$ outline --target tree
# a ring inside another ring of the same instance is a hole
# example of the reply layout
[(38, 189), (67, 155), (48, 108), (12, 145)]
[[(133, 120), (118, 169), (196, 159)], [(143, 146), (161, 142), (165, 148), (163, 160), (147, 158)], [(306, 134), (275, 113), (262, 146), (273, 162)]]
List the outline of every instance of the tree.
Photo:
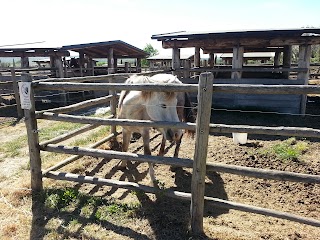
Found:
[[(147, 44), (143, 50), (148, 53), (148, 54), (147, 58), (148, 57), (154, 56), (159, 54), (158, 50), (154, 48), (151, 44)], [(141, 63), (143, 67), (149, 66), (149, 61), (148, 63), (147, 59), (142, 59)]]

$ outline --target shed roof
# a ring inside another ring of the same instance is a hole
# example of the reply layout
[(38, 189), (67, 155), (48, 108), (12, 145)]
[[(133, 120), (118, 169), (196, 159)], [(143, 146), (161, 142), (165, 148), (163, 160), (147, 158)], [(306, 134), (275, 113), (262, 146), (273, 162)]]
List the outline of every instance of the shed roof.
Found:
[(144, 51), (138, 48), (120, 40), (116, 40), (114, 41), (98, 42), (73, 45), (67, 45), (62, 47), (62, 49), (67, 50), (78, 52), (82, 52), (87, 55), (93, 58), (107, 58), (109, 53), (109, 49), (113, 47), (113, 53), (115, 57), (122, 58), (144, 58), (149, 54)]
[(232, 52), (232, 48), (239, 45), (244, 47), (251, 51), (256, 51), (269, 50), (265, 48), (283, 47), (287, 45), (316, 44), (320, 44), (320, 28), (301, 28), (299, 29), (289, 29), (255, 30), (229, 31), (216, 31), (194, 32), (187, 32), (185, 31), (181, 32), (160, 34), (152, 35), (151, 38), (162, 42), (162, 46), (165, 48), (171, 48), (175, 47), (179, 48), (198, 47), (202, 48), (205, 53), (212, 52)]
[(162, 40), (166, 39), (195, 39), (200, 38), (198, 39), (209, 38), (219, 38), (234, 37), (238, 38), (247, 37), (261, 38), (270, 37), (278, 37), (282, 36), (289, 37), (314, 36), (320, 36), (320, 28), (300, 28), (298, 29), (271, 29), (249, 30), (237, 30), (217, 31), (213, 31), (191, 32), (183, 31), (171, 33), (158, 34), (152, 35), (152, 39)]
[(60, 56), (69, 56), (70, 54), (69, 52), (63, 49), (59, 48), (0, 48), (0, 57), (39, 57)]

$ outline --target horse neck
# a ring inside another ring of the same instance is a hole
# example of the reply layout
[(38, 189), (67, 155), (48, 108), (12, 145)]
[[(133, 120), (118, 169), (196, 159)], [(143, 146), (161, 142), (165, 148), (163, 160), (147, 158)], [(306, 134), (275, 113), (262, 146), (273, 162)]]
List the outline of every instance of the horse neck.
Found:
[(124, 94), (119, 106), (120, 107), (119, 116), (121, 118), (135, 119), (146, 120), (150, 120), (146, 111), (146, 101), (142, 96), (142, 92), (140, 91), (132, 91)]

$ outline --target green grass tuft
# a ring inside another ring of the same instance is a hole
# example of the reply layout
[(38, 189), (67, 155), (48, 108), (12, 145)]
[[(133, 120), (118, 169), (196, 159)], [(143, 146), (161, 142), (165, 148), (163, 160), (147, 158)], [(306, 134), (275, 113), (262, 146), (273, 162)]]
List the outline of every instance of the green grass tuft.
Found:
[(308, 148), (308, 144), (305, 142), (301, 142), (303, 141), (298, 142), (295, 138), (290, 138), (278, 144), (273, 145), (271, 148), (271, 153), (283, 161), (301, 161), (299, 160), (302, 154), (306, 152)]

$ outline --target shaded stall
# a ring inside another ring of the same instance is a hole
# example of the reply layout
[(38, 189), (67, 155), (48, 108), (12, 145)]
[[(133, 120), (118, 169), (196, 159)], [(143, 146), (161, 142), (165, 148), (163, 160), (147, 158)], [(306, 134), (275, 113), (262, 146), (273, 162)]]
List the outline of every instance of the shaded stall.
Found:
[[(231, 31), (209, 32), (183, 32), (153, 35), (152, 38), (162, 42), (163, 48), (172, 48), (172, 66), (178, 75), (183, 76), (181, 72), (186, 70), (180, 68), (180, 49), (194, 47), (195, 51), (195, 55), (194, 60), (196, 68), (189, 70), (198, 73), (206, 71), (214, 72), (216, 77), (213, 83), (226, 84), (239, 84), (304, 85), (308, 85), (311, 54), (311, 45), (320, 44), (320, 29), (314, 28), (305, 28), (303, 29), (286, 29), (264, 30)], [(275, 111), (285, 113), (290, 113), (305, 114), (306, 106), (306, 95), (260, 95), (260, 96), (249, 94), (214, 94), (213, 101), (213, 105), (217, 107), (228, 108), (248, 108), (262, 110)], [(271, 66), (244, 66), (244, 53), (251, 52), (267, 52), (274, 53), (274, 64)], [(214, 53), (232, 53), (232, 66), (221, 67), (214, 64)], [(209, 67), (205, 68), (200, 68), (200, 49), (209, 54)], [(298, 62), (297, 68), (292, 66), (292, 45), (299, 45)], [(296, 78), (290, 78), (290, 73), (296, 73)]]
[[(108, 41), (102, 42), (88, 43), (73, 45), (67, 45), (62, 47), (62, 49), (72, 51), (79, 53), (79, 59), (77, 59), (77, 64), (72, 71), (78, 71), (78, 76), (91, 75), (98, 75), (111, 73), (124, 72), (129, 72), (130, 64), (126, 59), (134, 59), (135, 66), (131, 68), (131, 72), (141, 72), (141, 59), (146, 57), (148, 54), (142, 50), (134, 46), (120, 40), (113, 41)], [(95, 66), (93, 60), (98, 58), (108, 58), (108, 63), (106, 67), (102, 66), (102, 67)], [(124, 62), (123, 66), (118, 66), (118, 60), (119, 60)], [(74, 66), (70, 66), (71, 68)]]

